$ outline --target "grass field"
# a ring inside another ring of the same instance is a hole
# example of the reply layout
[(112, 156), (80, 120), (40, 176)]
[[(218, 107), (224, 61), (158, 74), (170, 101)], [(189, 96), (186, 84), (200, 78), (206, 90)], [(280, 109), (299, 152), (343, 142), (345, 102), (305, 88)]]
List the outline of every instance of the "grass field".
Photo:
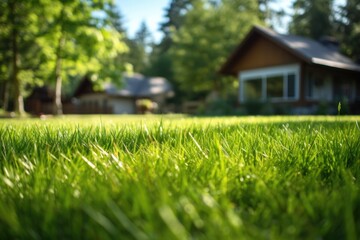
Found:
[(72, 117), (67, 118), (15, 120), (0, 120), (0, 239), (360, 239), (360, 125), (360, 117), (250, 117), (228, 118), (194, 118), (179, 116), (154, 116), (122, 117), (96, 116)]

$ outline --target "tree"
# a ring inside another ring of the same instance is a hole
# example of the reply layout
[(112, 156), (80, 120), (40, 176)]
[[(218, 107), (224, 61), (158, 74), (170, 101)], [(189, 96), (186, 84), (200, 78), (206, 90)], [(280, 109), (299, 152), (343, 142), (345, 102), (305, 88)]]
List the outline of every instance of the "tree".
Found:
[[(1, 51), (0, 58), (0, 94), (1, 98), (0, 101), (0, 106), (5, 110), (7, 110), (9, 100), (10, 72), (11, 53), (10, 36), (10, 31), (9, 27), (11, 27), (7, 23), (8, 16), (5, 14), (0, 14), (0, 53)], [(4, 2), (0, 2), (0, 9), (7, 9), (7, 4), (4, 0)]]
[(280, 25), (282, 24), (281, 20), (285, 13), (284, 9), (282, 9), (277, 6), (275, 10), (275, 8), (271, 6), (271, 3), (275, 3), (279, 4), (277, 0), (257, 0), (258, 4), (259, 12), (259, 18), (269, 26), (273, 28), (275, 24), (276, 25)]
[(172, 0), (167, 8), (165, 8), (164, 22), (160, 23), (160, 29), (163, 33), (163, 37), (160, 42), (160, 43), (153, 46), (153, 50), (150, 55), (149, 62), (149, 66), (146, 71), (151, 75), (162, 76), (168, 78), (171, 82), (172, 76), (172, 59), (168, 52), (168, 50), (172, 47), (173, 41), (173, 37), (174, 33), (178, 31), (184, 22), (185, 16), (188, 11), (191, 7), (191, 0)]
[(173, 83), (173, 86), (176, 93), (174, 101), (178, 101), (183, 94), (178, 87), (178, 84), (174, 83), (173, 66), (173, 59), (169, 51), (173, 45), (173, 39), (174, 35), (181, 27), (184, 21), (186, 14), (191, 7), (191, 0), (172, 0), (167, 8), (165, 8), (165, 12), (164, 16), (165, 20), (161, 23), (159, 29), (163, 32), (163, 37), (160, 42), (160, 43), (153, 45), (152, 50), (149, 56), (149, 63), (147, 67), (144, 72), (146, 75), (155, 76), (160, 76), (166, 78)]
[(226, 89), (225, 79), (218, 75), (217, 71), (224, 62), (230, 53), (250, 29), (253, 24), (257, 24), (261, 22), (258, 16), (258, 7), (257, 3), (253, 1), (231, 0), (224, 0), (215, 5), (211, 1), (199, 0), (192, 2), (192, 7), (186, 15), (185, 20), (182, 26), (174, 35), (174, 46), (171, 50), (171, 55), (173, 59), (174, 69), (174, 76), (181, 89), (191, 95), (212, 91), (214, 90), (220, 92)]
[(169, 7), (165, 8), (165, 16), (164, 16), (166, 20), (160, 24), (160, 30), (163, 32), (164, 36), (159, 46), (161, 52), (165, 52), (171, 47), (172, 41), (172, 37), (173, 33), (179, 30), (183, 23), (185, 18), (185, 16), (188, 11), (191, 7), (191, 0), (172, 0), (170, 3)]
[[(7, 95), (13, 91), (14, 98), (15, 112), (19, 114), (24, 114), (23, 94), (25, 85), (31, 86), (42, 83), (51, 79), (55, 79), (55, 100), (54, 109), (56, 114), (62, 114), (62, 107), (61, 100), (63, 79), (69, 79), (76, 75), (82, 75), (88, 73), (94, 73), (99, 80), (120, 79), (123, 68), (123, 64), (113, 60), (120, 54), (127, 50), (120, 32), (121, 18), (113, 11), (114, 5), (112, 0), (88, 0), (84, 1), (62, 0), (51, 1), (47, 0), (5, 0), (0, 2), (0, 40), (1, 44), (0, 67), (1, 77), (0, 81), (5, 87)], [(5, 100), (3, 106), (7, 105)]]
[[(45, 5), (41, 2), (34, 0), (30, 1), (24, 0), (5, 0), (0, 2), (0, 6), (2, 13), (0, 19), (1, 23), (0, 38), (3, 48), (2, 50), (1, 48), (2, 56), (0, 60), (1, 72), (5, 74), (5, 78), (1, 80), (5, 83), (6, 95), (9, 96), (10, 91), (12, 92), (15, 112), (19, 115), (24, 115), (24, 103), (23, 98), (25, 82), (32, 83), (36, 77), (35, 72), (41, 66), (41, 48), (37, 42), (37, 37), (42, 34), (43, 27), (40, 23), (43, 10)], [(8, 102), (5, 98), (4, 109)]]
[(319, 39), (324, 36), (333, 35), (334, 31), (334, 19), (333, 4), (333, 0), (295, 0), (293, 4), (294, 13), (292, 17), (292, 21), (289, 26), (289, 32), (293, 34), (300, 35), (308, 37), (315, 39)]
[(108, 24), (110, 24), (117, 32), (121, 34), (125, 34), (126, 32), (126, 30), (123, 24), (124, 20), (124, 18), (122, 14), (119, 9), (115, 6), (113, 2), (110, 2), (105, 8), (105, 10), (107, 14), (107, 18)]
[[(122, 41), (121, 34), (113, 28), (118, 26), (108, 25), (109, 22), (114, 24), (115, 23), (106, 19), (109, 7), (107, 5), (113, 3), (109, 1), (68, 1), (60, 1), (54, 2), (54, 8), (57, 7), (58, 11), (54, 18), (54, 27), (51, 32), (49, 38), (55, 42), (55, 47), (52, 52), (52, 58), (54, 62), (55, 86), (54, 114), (62, 114), (62, 104), (61, 100), (63, 79), (64, 75), (75, 75), (84, 74), (91, 72), (95, 74), (103, 80), (110, 76), (120, 78), (119, 73), (122, 70), (120, 66), (114, 67), (109, 58), (113, 59), (120, 53), (124, 52), (126, 48)], [(96, 17), (95, 10), (100, 17)], [(106, 17), (101, 16), (100, 11)]]
[(342, 36), (342, 49), (345, 54), (351, 57), (354, 61), (360, 62), (360, 4), (360, 0), (347, 0), (345, 5), (340, 8), (340, 12), (339, 29)]
[(133, 71), (141, 73), (143, 73), (147, 67), (149, 63), (149, 56), (153, 42), (151, 33), (148, 27), (144, 21), (142, 21), (140, 26), (138, 30), (136, 32), (134, 37), (133, 38), (129, 38), (125, 41), (131, 50), (130, 51), (125, 57), (125, 60), (130, 63), (131, 63), (133, 67)]

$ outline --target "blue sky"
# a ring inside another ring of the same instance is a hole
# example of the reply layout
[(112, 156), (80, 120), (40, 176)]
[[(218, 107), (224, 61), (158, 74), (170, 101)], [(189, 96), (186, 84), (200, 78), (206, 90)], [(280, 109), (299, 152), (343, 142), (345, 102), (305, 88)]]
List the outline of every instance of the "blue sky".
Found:
[[(147, 25), (153, 34), (154, 39), (158, 42), (161, 38), (161, 34), (158, 30), (159, 26), (159, 23), (163, 21), (164, 12), (164, 8), (168, 6), (171, 0), (116, 0), (116, 3), (124, 17), (125, 22), (124, 24), (130, 36), (132, 36), (138, 29), (142, 21), (146, 21)], [(292, 1), (286, 0), (278, 0), (276, 5), (280, 7), (285, 9), (290, 7)], [(286, 32), (286, 26), (282, 26), (277, 29), (277, 31), (282, 32)], [(334, 0), (339, 3), (344, 3), (346, 0)]]
[(143, 20), (146, 21), (147, 25), (153, 34), (155, 40), (159, 40), (161, 38), (161, 34), (158, 30), (159, 24), (162, 20), (164, 15), (164, 8), (168, 6), (171, 0), (116, 0), (116, 3), (124, 17), (125, 22), (125, 26), (128, 32), (131, 36), (138, 30), (140, 25)]

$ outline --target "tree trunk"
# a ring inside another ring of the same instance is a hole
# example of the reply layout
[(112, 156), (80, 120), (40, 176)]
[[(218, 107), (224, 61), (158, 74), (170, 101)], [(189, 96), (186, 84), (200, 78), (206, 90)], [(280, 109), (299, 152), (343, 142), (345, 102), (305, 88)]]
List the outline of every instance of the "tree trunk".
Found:
[(53, 113), (56, 115), (62, 115), (63, 113), (63, 108), (61, 99), (62, 87), (62, 74), (61, 76), (62, 68), (62, 54), (65, 43), (65, 39), (66, 40), (63, 26), (63, 22), (65, 14), (65, 6), (63, 3), (62, 8), (60, 15), (59, 22), (61, 23), (60, 28), (61, 26), (60, 32), (60, 36), (58, 40), (58, 45), (56, 51), (56, 55), (55, 76), (56, 83), (55, 88), (55, 95)]
[(7, 111), (9, 107), (8, 105), (9, 103), (9, 97), (10, 87), (9, 80), (7, 80), (6, 82), (5, 80), (4, 86), (4, 90), (3, 103), (3, 107), (4, 111)]
[(20, 57), (19, 59), (18, 40), (18, 32), (16, 24), (15, 6), (15, 2), (11, 1), (9, 5), (10, 9), (10, 14), (12, 26), (11, 44), (12, 48), (11, 50), (12, 52), (12, 58), (11, 62), (12, 64), (12, 79), (14, 90), (14, 91), (15, 113), (19, 115), (24, 115), (25, 111), (24, 110), (24, 104), (23, 97), (21, 91), (21, 82), (19, 78), (18, 77), (19, 69)]
[(65, 38), (63, 32), (60, 38), (59, 37), (58, 47), (56, 55), (55, 78), (56, 77), (55, 95), (54, 104), (54, 114), (57, 115), (62, 115), (63, 113), (62, 103), (61, 99), (62, 87), (62, 78), (61, 74), (62, 66), (62, 58), (61, 54), (65, 43)]

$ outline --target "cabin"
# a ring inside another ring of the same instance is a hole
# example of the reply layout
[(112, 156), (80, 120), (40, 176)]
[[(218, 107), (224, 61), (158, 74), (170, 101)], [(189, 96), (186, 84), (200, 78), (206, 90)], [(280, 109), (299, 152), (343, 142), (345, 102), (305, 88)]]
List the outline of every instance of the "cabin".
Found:
[(163, 113), (167, 112), (167, 99), (174, 96), (174, 92), (172, 86), (167, 79), (160, 77), (146, 77), (140, 74), (124, 74), (122, 86), (120, 87), (112, 83), (105, 83), (101, 85), (102, 90), (96, 91), (93, 83), (88, 77), (84, 77), (75, 91), (74, 96), (74, 103), (78, 113), (83, 114), (134, 114), (150, 112), (155, 113)]
[[(29, 96), (25, 98), (24, 103), (25, 111), (31, 114), (36, 115), (42, 115), (53, 114), (54, 110), (55, 93), (53, 89), (45, 85), (46, 86), (37, 86), (33, 88)], [(77, 113), (74, 105), (71, 100), (71, 96), (63, 96), (62, 99), (63, 114), (75, 114)]]
[(319, 112), (320, 108), (327, 107), (326, 114), (336, 113), (339, 102), (352, 113), (360, 114), (360, 66), (338, 52), (339, 43), (328, 37), (317, 41), (300, 36), (280, 34), (272, 30), (258, 26), (254, 26), (220, 69), (220, 74), (237, 76), (239, 82), (238, 101), (241, 106), (254, 102), (270, 104), (274, 106), (287, 106), (290, 114), (313, 114)]

